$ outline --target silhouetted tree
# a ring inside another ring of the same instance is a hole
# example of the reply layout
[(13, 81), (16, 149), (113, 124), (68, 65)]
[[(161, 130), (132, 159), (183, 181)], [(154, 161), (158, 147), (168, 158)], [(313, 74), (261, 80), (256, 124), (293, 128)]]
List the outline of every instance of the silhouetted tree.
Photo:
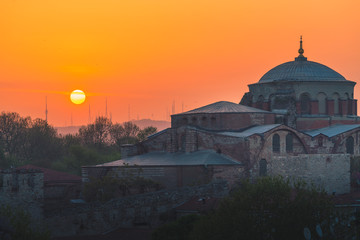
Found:
[(23, 150), (26, 144), (26, 138), (27, 134), (26, 133), (31, 121), (30, 117), (22, 118), (18, 113), (12, 112), (2, 112), (0, 116), (0, 140), (2, 144), (4, 155), (11, 159), (17, 160), (19, 161), (24, 160)]
[(113, 124), (110, 130), (110, 134), (113, 144), (120, 150), (122, 144), (124, 144), (124, 139), (125, 131), (122, 125), (118, 123), (114, 124)]
[(150, 126), (145, 128), (141, 130), (140, 130), (137, 136), (137, 137), (139, 141), (143, 141), (149, 136), (157, 132), (157, 128), (155, 127)]
[(62, 151), (62, 145), (61, 138), (57, 137), (57, 133), (56, 129), (47, 123), (47, 121), (40, 119), (36, 119), (31, 122), (31, 126), (27, 130), (27, 141), (25, 153), (27, 158), (26, 160), (31, 163), (49, 167), (51, 162), (57, 158), (61, 157)]
[(123, 123), (124, 133), (124, 142), (127, 143), (132, 144), (137, 142), (137, 134), (139, 133), (140, 129), (137, 125), (131, 122), (125, 122)]
[(93, 146), (99, 149), (103, 148), (106, 145), (110, 143), (109, 135), (112, 124), (112, 123), (109, 118), (103, 117), (97, 117), (94, 124), (90, 124), (86, 126), (84, 126), (79, 129), (79, 136), (83, 144), (87, 145), (88, 146)]

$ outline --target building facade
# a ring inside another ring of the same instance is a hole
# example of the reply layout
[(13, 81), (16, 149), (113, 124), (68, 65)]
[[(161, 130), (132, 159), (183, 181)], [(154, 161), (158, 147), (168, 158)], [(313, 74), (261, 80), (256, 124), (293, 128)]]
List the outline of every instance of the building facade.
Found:
[[(124, 145), (122, 151), (122, 160), (95, 166), (83, 166), (83, 181), (88, 181), (89, 174), (99, 176), (127, 164), (148, 169), (163, 169), (147, 176), (165, 184), (168, 188), (182, 186), (206, 175), (206, 179), (226, 179), (230, 186), (243, 178), (254, 178), (267, 175), (282, 175), (288, 178), (299, 178), (322, 186), (330, 193), (345, 193), (350, 191), (350, 156), (360, 154), (360, 127), (357, 112), (357, 101), (353, 96), (355, 82), (347, 80), (341, 75), (327, 66), (307, 60), (303, 55), (302, 40), (300, 40), (299, 56), (293, 61), (281, 64), (267, 72), (257, 83), (249, 85), (249, 92), (245, 93), (240, 104), (222, 101), (171, 116), (171, 128), (162, 131), (151, 136), (147, 140), (135, 145)], [(198, 169), (190, 174), (183, 169)], [(170, 174), (170, 168), (177, 169)]]

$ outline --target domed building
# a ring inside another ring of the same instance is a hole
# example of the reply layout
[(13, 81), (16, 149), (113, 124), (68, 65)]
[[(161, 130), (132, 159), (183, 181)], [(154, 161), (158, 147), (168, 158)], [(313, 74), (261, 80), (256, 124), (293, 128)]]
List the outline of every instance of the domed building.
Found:
[(277, 113), (285, 114), (285, 118), (281, 121), (288, 125), (301, 130), (309, 130), (328, 126), (339, 123), (348, 124), (352, 124), (358, 122), (357, 113), (357, 101), (354, 97), (354, 87), (356, 83), (348, 80), (336, 71), (320, 63), (309, 61), (303, 56), (302, 38), (300, 42), (299, 56), (292, 61), (281, 64), (273, 68), (263, 75), (257, 83), (249, 85), (249, 92), (245, 94), (240, 104), (242, 104)]
[(132, 145), (122, 145), (122, 160), (99, 165), (83, 167), (83, 180), (88, 181), (91, 176), (98, 178), (113, 171), (118, 172), (121, 167), (142, 168), (141, 174), (162, 184), (167, 188), (171, 188), (203, 183), (219, 179), (226, 180), (230, 186), (244, 178), (255, 178), (267, 175), (281, 175), (287, 178), (300, 178), (322, 186), (330, 193), (344, 193), (350, 191), (350, 158), (355, 155), (360, 155), (360, 123), (356, 113), (357, 103), (353, 95), (355, 82), (348, 80), (340, 74), (325, 65), (307, 60), (300, 40), (299, 56), (295, 60), (278, 65), (263, 75), (259, 82), (249, 85), (249, 92), (244, 95), (240, 104), (223, 101), (216, 102), (193, 110), (171, 115), (171, 127), (148, 137), (145, 141)]

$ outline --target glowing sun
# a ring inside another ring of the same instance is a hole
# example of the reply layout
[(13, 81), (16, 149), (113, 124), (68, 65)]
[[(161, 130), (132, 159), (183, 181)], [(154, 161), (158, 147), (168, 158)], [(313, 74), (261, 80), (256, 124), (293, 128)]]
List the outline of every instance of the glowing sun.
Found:
[(75, 104), (80, 104), (84, 102), (86, 98), (86, 97), (85, 93), (81, 90), (74, 90), (70, 95), (70, 100)]

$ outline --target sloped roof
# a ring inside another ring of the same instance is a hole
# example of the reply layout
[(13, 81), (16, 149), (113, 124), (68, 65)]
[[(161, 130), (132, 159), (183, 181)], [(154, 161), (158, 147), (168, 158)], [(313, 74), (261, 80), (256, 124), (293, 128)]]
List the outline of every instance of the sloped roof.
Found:
[(338, 135), (357, 128), (360, 128), (360, 124), (353, 124), (349, 125), (337, 124), (339, 125), (334, 125), (327, 127), (323, 128), (304, 132), (312, 137), (314, 137), (320, 134), (322, 134), (328, 137), (332, 137)]
[(211, 113), (270, 113), (270, 112), (259, 109), (246, 106), (230, 102), (224, 101), (219, 101), (196, 109), (174, 115), (192, 114)]
[(240, 163), (236, 161), (225, 155), (217, 153), (212, 150), (204, 150), (191, 153), (178, 152), (174, 153), (162, 152), (152, 152), (141, 155), (138, 155), (115, 161), (102, 164), (96, 165), (97, 167), (102, 166), (106, 166), (110, 167), (115, 166), (123, 166), (124, 164), (144, 166), (185, 166), (208, 165), (239, 165)]
[(63, 172), (57, 171), (50, 169), (45, 168), (32, 165), (28, 164), (30, 165), (26, 165), (16, 168), (19, 169), (32, 169), (41, 170), (44, 174), (44, 181), (45, 183), (58, 182), (81, 182), (81, 178), (82, 177), (71, 174)]
[(236, 137), (248, 137), (255, 134), (263, 134), (281, 125), (282, 124), (271, 124), (269, 125), (265, 125), (255, 126), (247, 129), (241, 132), (220, 132), (219, 134)]

